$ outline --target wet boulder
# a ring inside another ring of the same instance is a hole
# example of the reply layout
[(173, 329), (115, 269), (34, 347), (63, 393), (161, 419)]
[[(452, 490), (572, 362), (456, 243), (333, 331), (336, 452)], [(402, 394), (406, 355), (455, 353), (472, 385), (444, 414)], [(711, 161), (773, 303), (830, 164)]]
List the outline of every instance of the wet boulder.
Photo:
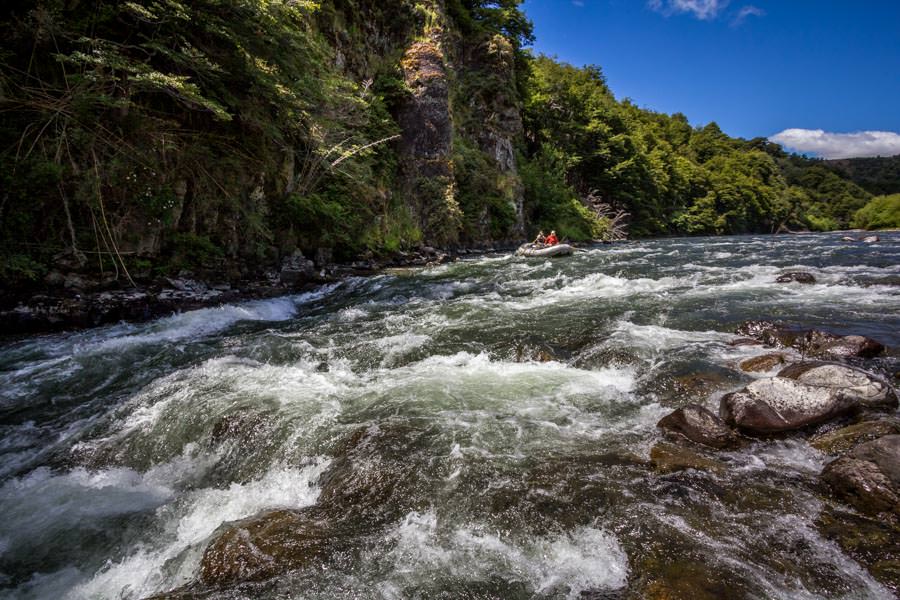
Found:
[(732, 448), (741, 445), (741, 438), (717, 416), (706, 408), (697, 404), (690, 404), (677, 410), (662, 418), (657, 424), (667, 437), (678, 439), (687, 439), (693, 442), (719, 449)]
[(900, 504), (900, 497), (892, 487), (889, 478), (872, 462), (855, 459), (846, 456), (838, 459), (826, 466), (822, 473), (822, 478), (830, 487), (837, 497), (865, 513), (872, 514), (891, 511)]
[(775, 368), (786, 363), (787, 359), (786, 355), (782, 353), (771, 353), (747, 359), (741, 362), (739, 366), (742, 371), (747, 372), (763, 372), (770, 371)]
[(822, 478), (830, 487), (836, 496), (864, 513), (871, 514), (890, 512), (900, 515), (900, 435), (888, 435), (858, 446), (842, 457), (828, 464), (822, 472)]
[(736, 334), (757, 340), (767, 346), (778, 348), (794, 348), (813, 358), (840, 359), (851, 357), (872, 358), (884, 352), (885, 348), (881, 343), (866, 337), (857, 335), (839, 335), (817, 330), (805, 331), (788, 328), (769, 321), (748, 321), (737, 327)]
[(870, 338), (864, 336), (854, 335), (841, 336), (822, 331), (814, 330), (808, 332), (793, 345), (809, 357), (839, 359), (851, 357), (866, 358), (873, 358), (884, 352), (885, 348), (882, 344)]
[(900, 421), (892, 419), (884, 419), (872, 421), (865, 421), (847, 426), (818, 435), (809, 440), (810, 445), (827, 454), (838, 454), (846, 452), (858, 445), (887, 435), (900, 434)]
[(779, 348), (793, 347), (797, 340), (803, 336), (803, 332), (791, 330), (780, 326), (770, 321), (760, 320), (753, 320), (742, 323), (735, 332), (739, 335), (754, 339), (768, 346)]
[(805, 284), (812, 284), (816, 283), (816, 279), (811, 273), (803, 272), (787, 272), (778, 276), (776, 280), (777, 283), (786, 283), (795, 282)]
[(861, 406), (868, 408), (885, 409), (898, 407), (898, 398), (892, 387), (872, 374), (862, 370), (843, 365), (817, 362), (804, 362), (788, 366), (779, 372), (778, 377), (790, 379), (806, 385), (827, 388), (833, 390), (858, 401)]
[(316, 508), (301, 510), (277, 510), (229, 525), (207, 548), (201, 561), (200, 580), (207, 585), (219, 587), (241, 582), (266, 580), (279, 574), (320, 563), (341, 547), (343, 539), (333, 522), (320, 513)]
[(794, 430), (825, 422), (858, 409), (859, 403), (858, 398), (829, 387), (808, 385), (788, 378), (776, 377), (754, 381), (743, 389), (726, 395), (720, 400), (720, 417), (728, 424), (750, 434), (768, 434)]
[(859, 239), (864, 243), (876, 243), (880, 241), (880, 240), (879, 236), (875, 235), (870, 235), (872, 236), (865, 236)]

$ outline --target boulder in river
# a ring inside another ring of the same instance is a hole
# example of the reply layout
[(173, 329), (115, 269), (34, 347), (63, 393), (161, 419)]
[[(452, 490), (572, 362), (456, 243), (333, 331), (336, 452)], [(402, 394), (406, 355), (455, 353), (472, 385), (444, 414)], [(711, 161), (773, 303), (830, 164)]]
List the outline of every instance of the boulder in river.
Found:
[(846, 452), (858, 445), (887, 435), (900, 434), (900, 421), (893, 419), (882, 419), (871, 421), (864, 421), (824, 433), (816, 436), (809, 441), (810, 445), (819, 450), (828, 454), (838, 454)]
[(885, 348), (882, 344), (870, 338), (858, 335), (850, 335), (842, 336), (818, 330), (813, 330), (806, 333), (795, 346), (810, 357), (843, 359), (850, 357), (873, 358), (884, 352)]
[(803, 272), (787, 272), (778, 276), (776, 280), (777, 283), (786, 283), (795, 282), (805, 284), (812, 284), (816, 283), (816, 278), (811, 273)]
[(302, 510), (275, 510), (228, 526), (209, 546), (204, 553), (200, 568), (200, 579), (205, 585), (222, 586), (240, 582), (265, 580), (279, 574), (321, 562), (337, 548), (340, 537), (334, 529), (330, 520), (322, 516), (316, 508)]
[(788, 366), (778, 373), (778, 377), (791, 379), (807, 385), (832, 389), (859, 402), (862, 407), (879, 409), (888, 408), (895, 408), (899, 405), (897, 395), (890, 385), (865, 371), (844, 365), (818, 362), (804, 362)]
[(736, 330), (737, 334), (757, 340), (765, 345), (779, 348), (792, 347), (798, 339), (802, 337), (804, 332), (791, 330), (780, 326), (770, 321), (760, 320), (751, 320), (743, 323)]
[(866, 243), (876, 243), (880, 241), (880, 240), (879, 236), (875, 235), (871, 235), (869, 236), (865, 236), (859, 239), (863, 242)]
[(771, 353), (747, 359), (741, 362), (739, 366), (742, 371), (749, 372), (764, 372), (769, 371), (781, 365), (785, 364), (787, 358), (785, 354), (781, 353)]
[(842, 457), (828, 464), (822, 472), (822, 478), (831, 488), (837, 496), (864, 513), (871, 514), (890, 512), (900, 515), (900, 435), (888, 435), (858, 446)]
[(792, 347), (811, 357), (820, 358), (842, 359), (850, 357), (872, 358), (882, 353), (885, 349), (882, 344), (870, 338), (857, 335), (838, 335), (818, 330), (801, 331), (785, 327), (769, 321), (754, 320), (745, 322), (737, 328), (736, 333), (756, 340), (768, 346), (779, 348)]
[(704, 407), (697, 404), (690, 404), (671, 413), (660, 420), (657, 425), (668, 437), (683, 438), (704, 445), (720, 449), (733, 448), (741, 445), (741, 438), (716, 415)]
[(793, 430), (824, 422), (858, 409), (858, 399), (833, 388), (809, 385), (784, 377), (774, 377), (754, 381), (742, 390), (725, 395), (720, 402), (720, 416), (726, 423), (750, 434), (769, 434)]

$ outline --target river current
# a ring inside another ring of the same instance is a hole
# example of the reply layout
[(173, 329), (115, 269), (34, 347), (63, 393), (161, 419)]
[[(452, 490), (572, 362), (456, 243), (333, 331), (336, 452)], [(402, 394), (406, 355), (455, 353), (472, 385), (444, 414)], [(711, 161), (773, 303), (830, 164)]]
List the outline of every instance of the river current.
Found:
[[(203, 552), (224, 524), (275, 509), (314, 506), (320, 500), (321, 476), (336, 464), (348, 438), (361, 429), (395, 441), (408, 467), (403, 496), (369, 526), (349, 533), (350, 550), (256, 586), (213, 591), (211, 598), (629, 598), (661, 579), (700, 578), (712, 592), (725, 585), (731, 598), (892, 598), (892, 594), (818, 531), (815, 523), (823, 502), (817, 475), (828, 459), (798, 436), (757, 442), (742, 450), (717, 454), (726, 470), (661, 473), (646, 464), (651, 447), (662, 439), (655, 422), (689, 400), (717, 410), (719, 396), (765, 374), (742, 374), (736, 363), (769, 350), (731, 344), (736, 326), (747, 319), (768, 319), (799, 327), (869, 335), (891, 349), (870, 367), (893, 377), (900, 359), (900, 233), (872, 245), (844, 243), (837, 234), (653, 240), (588, 248), (568, 258), (545, 260), (492, 255), (434, 267), (345, 280), (299, 295), (194, 311), (143, 324), (123, 324), (81, 332), (0, 340), (0, 598), (138, 599), (185, 585), (197, 577)], [(810, 271), (817, 284), (774, 283), (780, 272)]]

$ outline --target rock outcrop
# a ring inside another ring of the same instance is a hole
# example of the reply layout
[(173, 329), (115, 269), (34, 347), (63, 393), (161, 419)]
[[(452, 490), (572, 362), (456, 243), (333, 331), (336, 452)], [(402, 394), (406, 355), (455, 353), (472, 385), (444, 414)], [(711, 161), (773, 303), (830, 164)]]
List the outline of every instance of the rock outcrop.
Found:
[(411, 92), (398, 116), (398, 122), (402, 130), (401, 149), (403, 160), (403, 178), (411, 209), (426, 239), (439, 244), (454, 243), (461, 213), (456, 201), (452, 160), (453, 138), (453, 125), (450, 106), (450, 91), (443, 33), (439, 26), (428, 30), (423, 38), (415, 41), (407, 50), (401, 62), (405, 84)]

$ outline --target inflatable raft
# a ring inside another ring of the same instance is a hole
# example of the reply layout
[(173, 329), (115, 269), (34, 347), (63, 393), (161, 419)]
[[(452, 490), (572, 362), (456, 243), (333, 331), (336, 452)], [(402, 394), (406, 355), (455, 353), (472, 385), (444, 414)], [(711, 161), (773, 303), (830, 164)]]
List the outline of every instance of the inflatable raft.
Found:
[(573, 248), (567, 244), (558, 244), (550, 246), (543, 246), (529, 243), (520, 246), (516, 252), (516, 256), (531, 257), (548, 257), (563, 256), (572, 254)]

